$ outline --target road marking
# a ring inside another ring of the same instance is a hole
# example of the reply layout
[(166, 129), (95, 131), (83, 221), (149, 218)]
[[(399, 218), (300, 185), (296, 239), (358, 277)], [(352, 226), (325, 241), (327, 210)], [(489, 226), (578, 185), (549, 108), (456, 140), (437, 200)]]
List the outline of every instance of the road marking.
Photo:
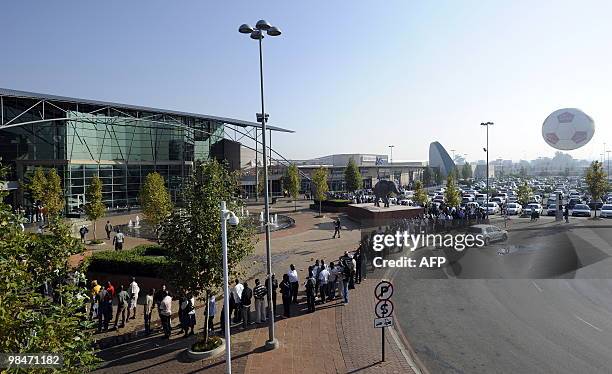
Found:
[(574, 315), (575, 317), (576, 318), (586, 324), (600, 332), (603, 332), (603, 330), (592, 324), (586, 321), (580, 317), (576, 315)]
[(532, 283), (536, 288), (539, 292), (542, 292), (543, 291), (542, 288), (540, 288), (533, 280)]

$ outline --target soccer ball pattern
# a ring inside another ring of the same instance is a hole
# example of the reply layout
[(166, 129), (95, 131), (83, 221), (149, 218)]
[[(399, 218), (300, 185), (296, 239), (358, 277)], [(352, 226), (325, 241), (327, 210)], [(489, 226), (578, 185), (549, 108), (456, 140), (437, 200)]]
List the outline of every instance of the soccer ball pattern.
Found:
[(561, 150), (573, 150), (581, 147), (585, 145), (590, 141), (594, 134), (594, 123), (593, 119), (579, 109), (571, 108), (566, 108), (557, 110), (550, 114), (543, 123), (542, 130), (542, 136), (547, 143), (554, 148)]

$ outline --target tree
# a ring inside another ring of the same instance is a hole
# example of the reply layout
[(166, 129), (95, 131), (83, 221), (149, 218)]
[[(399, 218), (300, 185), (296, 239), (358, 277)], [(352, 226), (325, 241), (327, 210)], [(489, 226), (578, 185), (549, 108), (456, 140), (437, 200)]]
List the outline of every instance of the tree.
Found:
[(441, 185), (443, 180), (443, 178), (439, 168), (434, 168), (434, 173), (433, 171), (435, 183), (437, 185)]
[(37, 167), (34, 172), (34, 174), (28, 186), (31, 196), (33, 201), (43, 201), (44, 199), (45, 190), (47, 186), (47, 180), (44, 172), (41, 167)]
[(453, 173), (450, 173), (447, 178), (446, 190), (444, 192), (446, 204), (451, 207), (458, 207), (461, 202), (461, 197), (454, 178)]
[[(585, 179), (590, 193), (594, 201), (599, 201), (606, 192), (608, 188), (608, 182), (605, 174), (603, 170), (603, 164), (598, 161), (593, 161), (590, 166), (587, 170)], [(595, 219), (597, 216), (597, 207), (595, 204)]]
[(86, 197), (85, 212), (89, 220), (93, 221), (93, 236), (95, 242), (96, 240), (96, 224), (98, 219), (104, 216), (105, 210), (105, 206), (102, 200), (102, 182), (98, 176), (94, 176), (91, 181), (86, 191)]
[[(166, 276), (173, 289), (180, 294), (196, 297), (204, 293), (206, 303), (211, 293), (223, 285), (223, 278), (220, 212), (220, 202), (225, 200), (227, 209), (238, 213), (243, 205), (240, 195), (240, 187), (238, 173), (230, 172), (224, 165), (214, 160), (196, 164), (190, 183), (186, 186), (184, 208), (173, 212), (169, 218), (163, 222), (159, 241), (168, 251), (167, 258), (173, 271)], [(254, 228), (250, 222), (243, 220), (236, 226), (228, 225), (228, 266), (231, 274), (237, 274), (238, 264), (254, 251)], [(206, 309), (204, 336), (204, 341), (208, 342), (208, 309)]]
[(414, 199), (414, 201), (420, 205), (421, 206), (425, 206), (428, 200), (428, 198), (427, 194), (424, 189), (423, 186), (422, 182), (417, 180), (415, 184)]
[(315, 199), (319, 202), (319, 215), (321, 215), (321, 202), (326, 199), (326, 194), (328, 191), (328, 174), (327, 170), (323, 167), (319, 167), (313, 174), (312, 179), (312, 187), (314, 188), (313, 195)]
[(455, 166), (452, 171), (453, 176), (456, 181), (460, 179), (460, 172), (458, 166)]
[(287, 185), (287, 189), (290, 195), (294, 201), (294, 211), (297, 211), (297, 199), (299, 194), (300, 184), (300, 178), (298, 169), (295, 164), (291, 164), (287, 171), (287, 176), (286, 181)]
[(524, 180), (523, 184), (518, 187), (517, 194), (518, 202), (523, 205), (524, 205), (528, 204), (531, 200), (533, 196), (533, 193), (531, 187)]
[(466, 162), (463, 166), (461, 171), (463, 179), (467, 180), (468, 179), (472, 178), (472, 169), (470, 165)]
[(47, 174), (46, 179), (46, 187), (43, 196), (44, 206), (45, 206), (50, 217), (57, 217), (64, 209), (65, 203), (62, 186), (61, 185), (61, 180), (55, 168), (51, 168)]
[(525, 167), (523, 166), (521, 166), (519, 174), (522, 177), (526, 177), (527, 175), (527, 171)]
[(424, 168), (422, 175), (422, 180), (425, 187), (427, 187), (431, 185), (432, 183), (432, 171), (430, 167), (428, 166)]
[[(68, 261), (68, 256), (83, 252), (83, 247), (70, 235), (67, 227), (58, 221), (51, 225), (49, 234), (41, 235), (21, 230), (17, 217), (3, 201), (6, 195), (5, 191), (0, 191), (0, 273), (2, 277), (0, 284), (0, 352), (30, 353), (35, 352), (52, 352), (63, 356), (63, 368), (56, 371), (62, 373), (87, 372), (99, 361), (94, 354), (91, 330), (92, 326), (82, 308), (87, 301), (88, 292), (83, 282), (68, 281), (71, 270)], [(46, 373), (48, 369), (28, 369), (28, 372)], [(0, 181), (4, 175), (1, 171)]]
[(354, 192), (354, 191), (362, 188), (363, 182), (362, 177), (358, 168), (352, 156), (349, 160), (344, 172), (345, 176), (346, 188), (348, 192)]
[(159, 234), (159, 226), (171, 213), (173, 209), (173, 205), (171, 201), (170, 195), (165, 185), (164, 178), (159, 173), (155, 172), (147, 175), (139, 193), (139, 199), (143, 214), (146, 218), (155, 228), (157, 235)]

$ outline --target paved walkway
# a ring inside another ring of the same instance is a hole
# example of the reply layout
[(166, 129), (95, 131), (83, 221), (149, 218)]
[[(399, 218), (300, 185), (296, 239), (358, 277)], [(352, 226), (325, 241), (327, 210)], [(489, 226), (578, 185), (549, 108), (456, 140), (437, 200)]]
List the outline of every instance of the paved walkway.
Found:
[[(316, 313), (305, 313), (305, 301), (303, 295), (299, 304), (292, 307), (292, 318), (286, 319), (280, 318), (276, 324), (276, 335), (281, 343), (280, 349), (266, 352), (263, 347), (268, 335), (267, 325), (252, 325), (246, 330), (235, 326), (232, 331), (232, 364), (234, 373), (375, 373), (411, 373), (410, 365), (391, 334), (386, 335), (387, 352), (385, 363), (380, 362), (380, 330), (373, 328), (374, 293), (375, 279), (368, 279), (351, 291), (349, 304), (345, 305), (338, 300), (317, 306)], [(142, 334), (142, 306), (139, 306), (136, 320), (129, 322), (126, 329), (97, 336), (104, 348), (99, 355), (105, 362), (99, 373), (222, 373), (225, 369), (225, 361), (223, 356), (210, 360), (190, 361), (183, 351), (194, 342), (195, 336), (183, 339), (177, 329), (170, 340), (163, 340), (159, 331), (149, 336)], [(359, 240), (359, 231), (350, 221), (342, 220), (346, 225), (341, 239), (332, 239), (333, 230), (332, 219), (335, 215), (325, 218), (315, 218), (315, 213), (303, 210), (297, 213), (290, 213), (296, 220), (296, 227), (272, 234), (273, 271), (279, 274), (285, 273), (290, 263), (296, 264), (302, 283), (308, 266), (316, 259), (325, 259), (327, 263), (336, 259), (346, 250), (354, 250)], [(254, 255), (253, 274), (263, 268), (264, 242), (260, 239)], [(203, 327), (203, 308), (198, 304), (197, 315), (197, 328), (200, 332)], [(154, 311), (154, 325), (160, 323)], [(292, 207), (292, 203), (285, 203), (287, 211)], [(215, 328), (219, 328), (218, 315), (215, 320)], [(282, 210), (282, 204), (278, 204), (277, 209)], [(248, 207), (254, 213), (256, 208)]]

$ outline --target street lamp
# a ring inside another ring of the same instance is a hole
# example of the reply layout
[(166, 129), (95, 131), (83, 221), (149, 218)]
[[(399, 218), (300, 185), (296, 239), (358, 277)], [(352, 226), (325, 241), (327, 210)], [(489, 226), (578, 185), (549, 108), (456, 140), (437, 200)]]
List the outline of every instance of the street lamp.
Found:
[(227, 225), (228, 221), (233, 227), (239, 224), (239, 220), (237, 216), (226, 208), (226, 202), (222, 201), (220, 204), (220, 216), (221, 222), (222, 242), (223, 264), (223, 280), (224, 302), (224, 315), (221, 317), (224, 318), (224, 330), (226, 342), (225, 352), (226, 360), (226, 373), (231, 374), (231, 345), (229, 309), (229, 300), (230, 296), (229, 292), (228, 259), (227, 234)]
[(390, 164), (394, 163), (393, 162), (393, 151), (394, 145), (390, 145), (388, 146), (390, 149)]
[(486, 148), (482, 148), (486, 153), (486, 187), (487, 189), (486, 198), (485, 213), (488, 219), (488, 211), (489, 193), (490, 195), (489, 186), (489, 127), (493, 125), (495, 123), (491, 122), (485, 122), (480, 124), (481, 126), (485, 126), (486, 128)]
[(607, 175), (609, 179), (610, 167), (610, 154), (611, 150), (608, 150), (606, 151), (607, 155)]
[(245, 34), (249, 34), (251, 38), (258, 41), (259, 49), (260, 85), (262, 124), (262, 137), (264, 192), (264, 211), (265, 229), (266, 251), (268, 290), (269, 324), (269, 338), (265, 345), (266, 349), (274, 349), (278, 347), (278, 342), (275, 337), (274, 328), (274, 315), (272, 301), (272, 278), (271, 255), (269, 215), (268, 171), (267, 166), (268, 164), (266, 142), (266, 126), (267, 116), (264, 105), (264, 89), (263, 66), (262, 43), (264, 36), (264, 32), (269, 36), (281, 36), (281, 31), (277, 27), (273, 26), (264, 20), (259, 20), (254, 28), (245, 23), (239, 27), (239, 32)]

